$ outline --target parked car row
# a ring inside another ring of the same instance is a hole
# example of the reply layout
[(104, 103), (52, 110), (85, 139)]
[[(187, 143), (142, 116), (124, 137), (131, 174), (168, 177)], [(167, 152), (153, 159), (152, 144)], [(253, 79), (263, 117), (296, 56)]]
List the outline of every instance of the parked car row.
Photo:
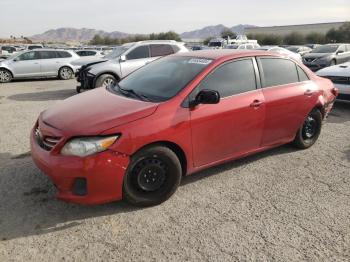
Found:
[(71, 79), (77, 69), (71, 62), (80, 58), (74, 51), (46, 49), (42, 48), (29, 51), (26, 51), (14, 54), (5, 60), (0, 61), (0, 83), (4, 83), (9, 82), (13, 79), (33, 78), (42, 77), (58, 77), (63, 80)]

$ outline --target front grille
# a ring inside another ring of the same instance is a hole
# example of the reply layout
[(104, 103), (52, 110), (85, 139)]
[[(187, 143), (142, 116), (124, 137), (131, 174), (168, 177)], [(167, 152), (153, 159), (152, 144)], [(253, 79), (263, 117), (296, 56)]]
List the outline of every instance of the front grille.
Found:
[(334, 83), (337, 84), (350, 85), (350, 77), (338, 76), (324, 76), (324, 77), (329, 79), (330, 80)]
[(46, 136), (42, 134), (38, 126), (35, 130), (35, 137), (37, 142), (40, 147), (47, 151), (51, 151), (57, 144), (60, 140), (61, 139), (60, 137)]
[(313, 58), (305, 58), (303, 59), (307, 62), (313, 62), (317, 59)]

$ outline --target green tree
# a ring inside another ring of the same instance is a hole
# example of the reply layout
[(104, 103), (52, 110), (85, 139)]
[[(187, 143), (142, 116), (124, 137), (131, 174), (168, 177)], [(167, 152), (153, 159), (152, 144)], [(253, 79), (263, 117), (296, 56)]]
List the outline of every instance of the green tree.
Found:
[(203, 42), (204, 45), (208, 45), (211, 40), (215, 38), (216, 37), (207, 37)]
[(315, 32), (310, 32), (312, 33), (307, 34), (305, 38), (306, 42), (312, 44), (322, 44), (326, 43), (326, 36), (323, 34)]
[(90, 44), (96, 45), (103, 44), (104, 39), (99, 35), (95, 35), (91, 41), (90, 40)]
[(301, 45), (306, 43), (304, 35), (298, 32), (292, 32), (284, 37), (284, 44), (291, 45)]
[(221, 33), (221, 37), (227, 40), (229, 36), (230, 39), (235, 39), (237, 35), (232, 31), (229, 29), (228, 28), (224, 29)]

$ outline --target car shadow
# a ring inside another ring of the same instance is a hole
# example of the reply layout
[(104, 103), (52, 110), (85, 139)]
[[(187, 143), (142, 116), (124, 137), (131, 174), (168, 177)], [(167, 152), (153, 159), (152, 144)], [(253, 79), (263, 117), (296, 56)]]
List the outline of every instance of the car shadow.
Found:
[[(89, 206), (77, 205), (56, 200), (54, 187), (48, 178), (36, 168), (30, 156), (30, 151), (19, 155), (12, 155), (8, 153), (0, 153), (0, 241), (6, 241), (17, 238), (35, 235), (40, 235), (63, 230), (84, 224), (86, 219), (132, 212), (142, 212), (142, 208), (137, 208), (130, 205), (123, 201), (114, 202), (102, 205)], [(268, 156), (293, 152), (295, 149), (287, 145), (248, 157), (210, 168), (183, 178), (181, 186), (188, 186), (192, 183), (220, 173), (226, 170), (234, 169), (238, 167)]]
[(62, 100), (77, 94), (75, 90), (68, 89), (64, 89), (62, 90), (45, 91), (26, 93), (21, 94), (17, 94), (7, 97), (7, 99), (8, 99), (16, 101), (37, 101), (58, 100)]
[(60, 79), (57, 77), (48, 77), (46, 78), (30, 78), (18, 79), (14, 79), (10, 82), (15, 82), (13, 83), (20, 82), (34, 82), (51, 81), (56, 81)]
[(337, 100), (335, 103), (333, 108), (328, 117), (327, 122), (332, 123), (342, 123), (350, 121), (350, 101), (347, 101)]

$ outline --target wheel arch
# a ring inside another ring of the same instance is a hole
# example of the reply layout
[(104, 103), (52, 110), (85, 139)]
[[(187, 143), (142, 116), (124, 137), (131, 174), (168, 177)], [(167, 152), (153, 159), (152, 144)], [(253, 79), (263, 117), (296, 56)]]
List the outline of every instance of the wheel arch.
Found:
[(12, 71), (8, 68), (4, 67), (0, 67), (0, 69), (3, 69), (8, 71), (8, 73), (9, 71), (13, 79), (14, 77), (14, 75)]
[(143, 146), (135, 151), (132, 155), (134, 155), (138, 152), (146, 148), (150, 147), (159, 146), (163, 146), (168, 148), (174, 152), (178, 158), (180, 162), (183, 176), (186, 175), (187, 171), (187, 159), (186, 155), (184, 151), (179, 145), (175, 143), (170, 141), (163, 140), (161, 141), (156, 141)]

